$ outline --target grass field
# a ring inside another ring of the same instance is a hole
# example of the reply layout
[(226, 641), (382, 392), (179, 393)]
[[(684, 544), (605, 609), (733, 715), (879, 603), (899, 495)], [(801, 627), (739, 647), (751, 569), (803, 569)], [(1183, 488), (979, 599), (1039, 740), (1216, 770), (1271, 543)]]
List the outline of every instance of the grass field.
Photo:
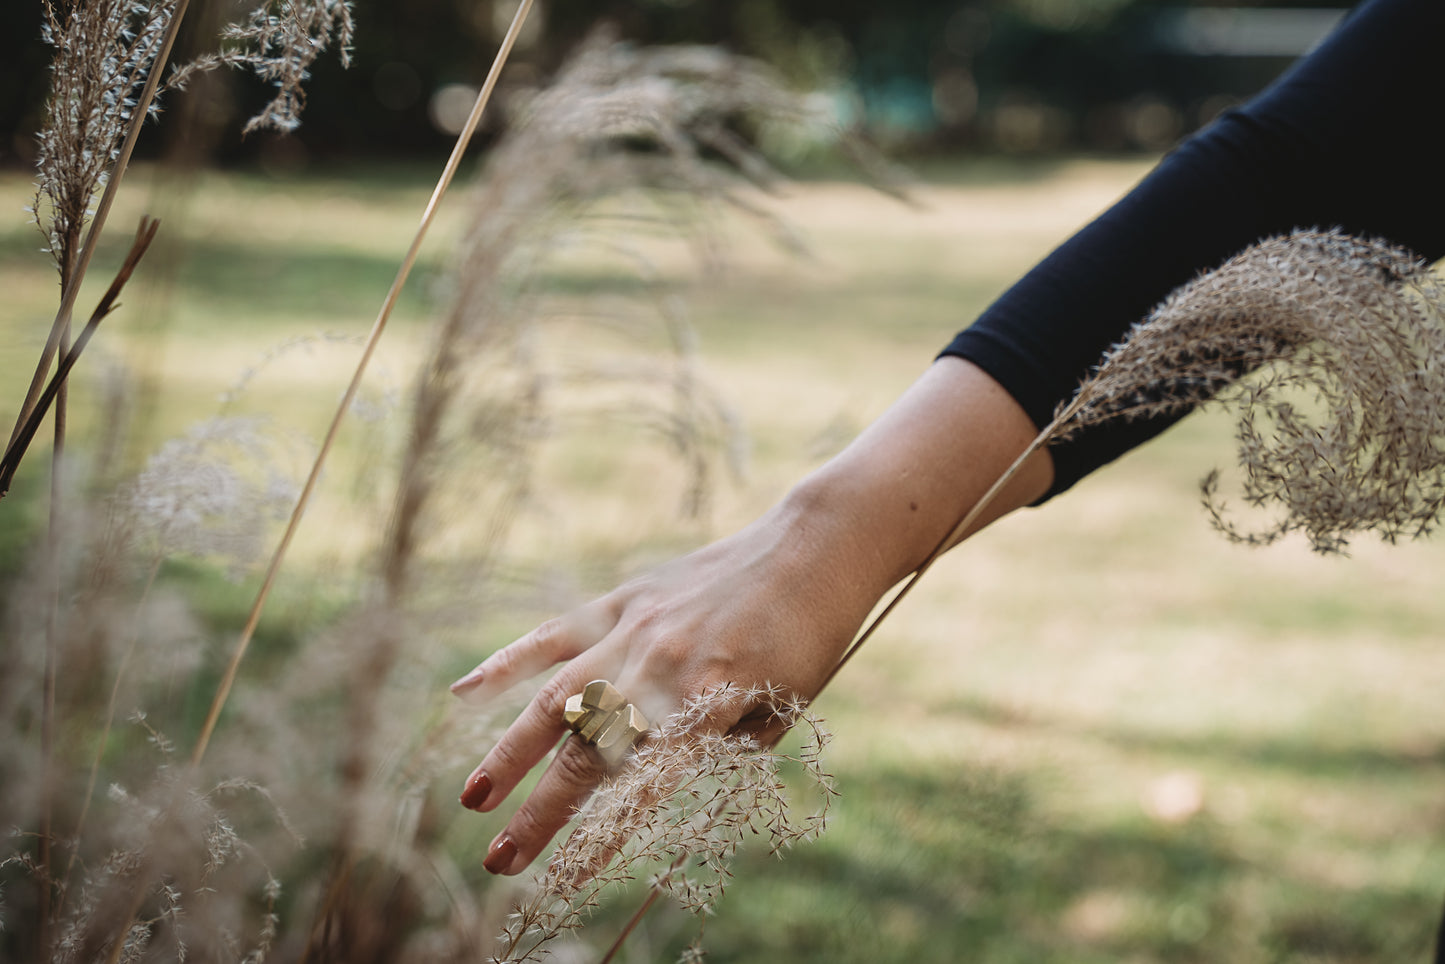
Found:
[[(829, 833), (778, 863), (750, 852), (705, 933), (713, 961), (1084, 962), (1424, 962), (1445, 894), (1445, 716), (1439, 712), (1445, 617), (1445, 544), (1353, 545), (1350, 558), (1319, 558), (1300, 542), (1255, 551), (1228, 545), (1198, 509), (1197, 479), (1232, 460), (1229, 423), (1205, 412), (1043, 507), (1000, 522), (943, 562), (818, 704), (837, 736), (830, 757), (841, 795)], [(746, 479), (719, 489), (705, 521), (677, 522), (677, 474), (654, 441), (615, 432), (548, 455), (536, 523), (523, 521), (518, 554), (567, 573), (559, 599), (579, 600), (653, 560), (749, 520), (875, 416), (996, 293), (1143, 172), (1139, 162), (1082, 161), (950, 169), (926, 180), (911, 207), (847, 183), (798, 184), (771, 205), (810, 239), (811, 258), (789, 256), (731, 220), (725, 264), (688, 282), (705, 371), (740, 416), (751, 446)], [(141, 172), (114, 220), (118, 239), (144, 208), (164, 216), (162, 243), (97, 340), (74, 392), (78, 433), (95, 445), (99, 372), (114, 363), (138, 378), (146, 430), (131, 440), (132, 460), (218, 408), (221, 394), (278, 343), (321, 333), (364, 335), (429, 189), (409, 171), (361, 171), (286, 179), (209, 173), (185, 184)], [(283, 577), (281, 606), (353, 579), (384, 520), (385, 472), (362, 435), (351, 435)], [(25, 178), (0, 176), (0, 382), (5, 413), (17, 403), (52, 309), (56, 284), (23, 213)], [(257, 376), (243, 404), (315, 437), (356, 356), (350, 344), (329, 343), (289, 354)], [(368, 390), (403, 397), (444, 285), (446, 254), (459, 218), (451, 213), (436, 232)], [(548, 613), (521, 602), (493, 612), (449, 662), (457, 670)], [(0, 512), (11, 556), (32, 519), (43, 458), (35, 455)], [(660, 912), (630, 944), (631, 960), (664, 959), (693, 933), (688, 919)], [(469, 878), (482, 888), (481, 851), (499, 824), (467, 814), (449, 830)], [(607, 296), (608, 279), (583, 263), (551, 280), (579, 304)], [(244, 609), (254, 586), (244, 581), (213, 603), (221, 623)], [(693, 278), (686, 261), (672, 247), (658, 253), (660, 271)], [(436, 795), (449, 800), (467, 772), (460, 766)], [(616, 920), (603, 915), (598, 939), (608, 941)]]

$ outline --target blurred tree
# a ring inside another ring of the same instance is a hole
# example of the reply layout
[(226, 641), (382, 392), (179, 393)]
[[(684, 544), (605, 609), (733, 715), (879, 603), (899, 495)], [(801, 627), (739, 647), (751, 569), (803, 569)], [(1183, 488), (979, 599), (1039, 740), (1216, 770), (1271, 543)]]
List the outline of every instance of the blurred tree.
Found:
[[(1260, 8), (1344, 7), (1349, 0), (939, 0), (729, 0), (537, 0), (531, 34), (515, 54), (508, 81), (525, 84), (549, 72), (599, 21), (611, 22), (622, 36), (640, 43), (713, 42), (765, 58), (796, 83), (832, 91), (845, 119), (862, 119), (877, 135), (917, 145), (1038, 150), (1069, 146), (1157, 150), (1228, 102), (1259, 88), (1289, 60), (1289, 49), (1245, 53), (1191, 48), (1189, 11), (1205, 6), (1246, 17)], [(299, 154), (437, 154), (449, 140), (445, 115), (448, 97), (465, 98), (456, 85), (478, 85), (518, 0), (354, 0), (358, 25), (354, 67), (347, 72), (329, 58), (317, 66), (304, 125), (293, 143), (242, 142), (233, 122), (266, 95), (253, 81), (236, 77), (210, 85), (190, 114), (206, 121), (199, 141), (225, 156), (284, 160)], [(24, 161), (46, 84), (44, 48), (39, 44), (40, 0), (13, 0), (7, 29), (0, 33), (0, 163)], [(193, 45), (214, 37), (212, 28), (196, 26)], [(236, 0), (213, 0), (209, 6), (229, 8)]]

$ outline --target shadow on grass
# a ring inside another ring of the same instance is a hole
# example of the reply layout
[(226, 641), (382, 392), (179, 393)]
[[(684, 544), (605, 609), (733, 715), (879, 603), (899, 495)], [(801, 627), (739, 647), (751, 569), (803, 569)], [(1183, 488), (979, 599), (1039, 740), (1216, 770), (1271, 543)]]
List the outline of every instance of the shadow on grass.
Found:
[(922, 773), (888, 769), (838, 774), (843, 794), (833, 826), (821, 841), (792, 850), (781, 863), (757, 852), (740, 859), (737, 879), (704, 934), (709, 960), (817, 962), (1093, 962), (1304, 962), (1425, 961), (1439, 913), (1434, 895), (1379, 889), (1349, 891), (1282, 875), (1239, 853), (1227, 829), (1203, 817), (1178, 826), (1143, 819), (1093, 827), (1055, 810), (1037, 777), (996, 769)]
[(1121, 728), (1087, 728), (1072, 720), (1049, 717), (972, 695), (959, 697), (932, 708), (941, 714), (961, 716), (987, 725), (1089, 737), (1126, 750), (1182, 756), (1239, 767), (1281, 771), (1317, 779), (1345, 777), (1375, 780), (1419, 780), (1426, 769), (1445, 770), (1445, 744), (1405, 749), (1358, 744), (1342, 745), (1322, 742), (1302, 733), (1299, 739), (1253, 738), (1231, 733), (1189, 735)]

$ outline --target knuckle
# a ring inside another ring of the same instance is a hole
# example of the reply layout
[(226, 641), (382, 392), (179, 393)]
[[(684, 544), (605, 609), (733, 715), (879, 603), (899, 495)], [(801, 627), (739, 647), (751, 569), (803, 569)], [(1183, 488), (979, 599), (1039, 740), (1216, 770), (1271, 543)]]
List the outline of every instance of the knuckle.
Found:
[(517, 810), (509, 823), (509, 831), (513, 837), (519, 840), (532, 842), (540, 846), (554, 833), (554, 827), (550, 825), (534, 805), (529, 800)]
[(560, 717), (568, 698), (582, 687), (575, 687), (571, 682), (554, 676), (541, 686), (534, 699), (534, 704), (542, 717), (548, 719)]
[(493, 748), (490, 755), (492, 759), (494, 767), (499, 770), (509, 772), (524, 772), (527, 767), (525, 762), (508, 742), (504, 741), (496, 744)]
[(562, 618), (554, 618), (543, 622), (531, 632), (531, 642), (541, 655), (554, 659), (563, 654), (570, 652), (566, 628)]
[(634, 637), (666, 637), (671, 611), (669, 607), (657, 601), (649, 601), (635, 600), (627, 609), (625, 616), (630, 635)]
[(490, 673), (494, 675), (510, 676), (515, 671), (517, 659), (515, 644), (498, 650), (491, 655), (487, 661)]
[(605, 769), (595, 753), (582, 744), (580, 740), (574, 738), (566, 741), (557, 753), (554, 762), (558, 776), (567, 786), (580, 790), (589, 788), (598, 783), (605, 774)]

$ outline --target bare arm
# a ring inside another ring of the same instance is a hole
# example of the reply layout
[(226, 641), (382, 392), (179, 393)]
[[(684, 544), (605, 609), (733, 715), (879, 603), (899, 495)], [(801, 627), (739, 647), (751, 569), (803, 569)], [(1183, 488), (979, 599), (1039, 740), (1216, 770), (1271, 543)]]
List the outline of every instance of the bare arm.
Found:
[[(664, 566), (559, 619), (552, 620), (494, 654), (452, 687), (467, 700), (486, 700), (513, 684), (562, 664), (469, 778), (462, 803), (481, 811), (494, 810), (565, 733), (563, 702), (593, 679), (608, 678), (653, 720), (661, 719), (688, 697), (731, 682), (745, 687), (771, 683), (805, 697), (814, 696), (874, 605), (895, 583), (913, 571), (1036, 434), (1032, 421), (1000, 386), (969, 361), (946, 357), (936, 363), (842, 453), (809, 476), (763, 517), (733, 535)], [(518, 873), (536, 857), (604, 775), (593, 752), (569, 740), (489, 850), (484, 866), (494, 873)], [(1000, 497), (985, 523), (1043, 495), (1052, 480), (1050, 459), (1045, 451), (1031, 460)], [(750, 709), (742, 705), (716, 725), (728, 730)]]

